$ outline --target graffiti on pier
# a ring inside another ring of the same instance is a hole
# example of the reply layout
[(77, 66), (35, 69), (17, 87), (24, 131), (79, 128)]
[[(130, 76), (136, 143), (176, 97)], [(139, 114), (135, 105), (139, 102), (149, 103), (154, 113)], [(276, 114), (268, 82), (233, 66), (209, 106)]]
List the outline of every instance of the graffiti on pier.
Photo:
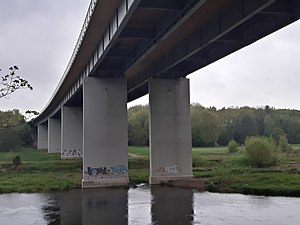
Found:
[(156, 171), (159, 173), (164, 174), (176, 174), (180, 172), (180, 171), (179, 167), (175, 164), (175, 165), (163, 167), (158, 167)]
[(82, 150), (80, 149), (66, 150), (66, 149), (62, 151), (62, 158), (81, 158), (82, 156)]
[(86, 173), (91, 176), (104, 175), (106, 175), (108, 170), (107, 169), (106, 167), (99, 167), (97, 168), (87, 167), (87, 171)]
[(112, 166), (111, 169), (111, 173), (114, 174), (127, 174), (128, 172), (128, 171), (127, 167), (123, 166)]
[(96, 179), (110, 178), (127, 177), (128, 173), (128, 169), (126, 166), (122, 165), (117, 165), (119, 166), (103, 167), (87, 167), (86, 172), (85, 170), (85, 175), (87, 178)]

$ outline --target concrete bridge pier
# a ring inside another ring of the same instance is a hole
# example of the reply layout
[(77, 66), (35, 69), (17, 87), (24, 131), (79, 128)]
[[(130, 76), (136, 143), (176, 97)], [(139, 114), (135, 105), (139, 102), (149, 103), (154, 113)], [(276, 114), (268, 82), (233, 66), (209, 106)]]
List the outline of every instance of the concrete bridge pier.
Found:
[(149, 184), (157, 184), (174, 180), (192, 179), (192, 155), (191, 132), (190, 106), (189, 87), (189, 79), (183, 79), (173, 80), (167, 79), (153, 79), (149, 81), (150, 127), (150, 171)]
[(49, 118), (48, 121), (48, 153), (58, 153), (60, 152), (61, 144), (61, 123), (60, 119), (53, 118)]
[(40, 149), (47, 149), (48, 147), (48, 126), (45, 124), (40, 124), (38, 125), (37, 138), (37, 148)]
[(83, 175), (82, 188), (111, 186), (120, 185), (128, 185), (128, 163), (127, 110), (127, 84), (125, 78), (104, 78), (86, 77), (83, 83), (83, 149), (84, 153), (83, 158)]
[(83, 111), (82, 107), (63, 106), (62, 108), (61, 115), (62, 120), (61, 129), (61, 158), (64, 159), (78, 158), (82, 158), (83, 152)]

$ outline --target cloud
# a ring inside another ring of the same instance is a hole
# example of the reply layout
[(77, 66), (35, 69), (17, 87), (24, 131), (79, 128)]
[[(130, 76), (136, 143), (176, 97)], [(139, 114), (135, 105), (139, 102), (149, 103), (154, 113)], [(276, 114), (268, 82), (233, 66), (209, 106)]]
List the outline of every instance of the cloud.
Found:
[(25, 112), (28, 108), (40, 111), (47, 103), (55, 89), (65, 69), (70, 58), (81, 29), (90, 0), (66, 0), (62, 1), (38, 0), (16, 0), (14, 1), (1, 1), (0, 6), (0, 67), (4, 73), (12, 65), (18, 65), (20, 68), (19, 74), (28, 79), (34, 88), (33, 92), (25, 91), (20, 91), (11, 96), (7, 99), (0, 99), (0, 110), (4, 110), (18, 108)]
[[(3, 73), (12, 65), (18, 65), (20, 69), (19, 74), (27, 78), (34, 87), (33, 91), (18, 91), (8, 99), (0, 99), (0, 110), (17, 108), (24, 112), (29, 109), (40, 111), (46, 105), (54, 91), (69, 61), (83, 23), (90, 0), (66, 0), (62, 1), (44, 0), (16, 0), (12, 1), (0, 1), (0, 67)], [(200, 70), (189, 75), (191, 87), (191, 102), (197, 102), (205, 106), (216, 106), (217, 108), (248, 105), (253, 106), (269, 105), (278, 108), (293, 108), (300, 109), (300, 101), (296, 101), (300, 93), (299, 85), (300, 81), (300, 68), (299, 64), (300, 50), (298, 46), (300, 38), (300, 23), (299, 21), (267, 37)], [(146, 104), (148, 100), (147, 96), (129, 104), (142, 103)]]
[[(300, 48), (297, 46), (300, 39), (300, 23), (299, 21), (278, 31), (208, 66), (190, 75), (191, 83), (191, 99), (205, 106), (215, 106), (218, 108), (234, 106), (242, 106), (246, 105), (254, 107), (259, 106), (270, 105), (279, 108), (291, 108), (300, 109), (300, 102), (296, 100), (300, 93), (298, 86), (300, 82), (300, 68), (297, 61), (300, 57)], [(211, 83), (215, 83), (219, 88), (214, 88)], [(222, 83), (224, 88), (221, 87), (218, 83)]]

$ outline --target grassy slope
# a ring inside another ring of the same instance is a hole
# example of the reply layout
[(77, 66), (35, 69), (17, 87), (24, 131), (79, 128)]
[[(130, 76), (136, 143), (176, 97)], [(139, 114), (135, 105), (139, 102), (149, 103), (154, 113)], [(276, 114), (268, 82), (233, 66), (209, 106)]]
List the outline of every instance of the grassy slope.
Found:
[[(274, 195), (300, 196), (300, 153), (288, 156), (282, 154), (277, 165), (271, 168), (257, 169), (249, 167), (245, 158), (243, 149), (236, 153), (232, 154), (228, 153), (226, 147), (220, 147), (216, 148), (193, 148), (193, 173), (195, 178), (209, 178), (210, 182), (208, 188), (211, 191), (226, 192), (234, 192), (251, 194)], [(14, 153), (0, 153), (0, 193), (9, 192), (39, 192), (65, 190), (80, 186), (82, 173), (81, 168), (82, 164), (80, 160), (61, 160), (59, 154), (49, 154), (44, 151), (40, 151), (32, 149), (22, 149), (18, 152)], [(149, 147), (129, 147), (129, 176), (131, 184), (143, 183), (148, 182), (149, 172)], [(10, 163), (15, 155), (21, 155), (22, 165), (15, 169)], [(294, 146), (294, 148), (300, 149), (300, 145)]]

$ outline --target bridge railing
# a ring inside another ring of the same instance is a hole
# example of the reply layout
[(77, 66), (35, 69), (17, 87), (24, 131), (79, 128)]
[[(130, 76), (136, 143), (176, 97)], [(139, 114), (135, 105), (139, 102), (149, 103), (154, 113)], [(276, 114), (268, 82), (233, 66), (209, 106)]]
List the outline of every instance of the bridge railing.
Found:
[(91, 0), (86, 16), (77, 41), (70, 59), (64, 72), (56, 88), (47, 104), (42, 110), (41, 112), (43, 112), (47, 109), (57, 93), (65, 79), (71, 68), (74, 62), (81, 45), (88, 27), (92, 16), (96, 5), (98, 1), (99, 0)]
[(73, 63), (80, 48), (81, 44), (83, 40), (89, 24), (91, 18), (97, 2), (99, 0), (91, 0), (86, 16), (82, 27), (76, 44), (71, 57), (67, 66), (59, 83), (54, 93), (58, 90), (64, 79), (67, 75)]

